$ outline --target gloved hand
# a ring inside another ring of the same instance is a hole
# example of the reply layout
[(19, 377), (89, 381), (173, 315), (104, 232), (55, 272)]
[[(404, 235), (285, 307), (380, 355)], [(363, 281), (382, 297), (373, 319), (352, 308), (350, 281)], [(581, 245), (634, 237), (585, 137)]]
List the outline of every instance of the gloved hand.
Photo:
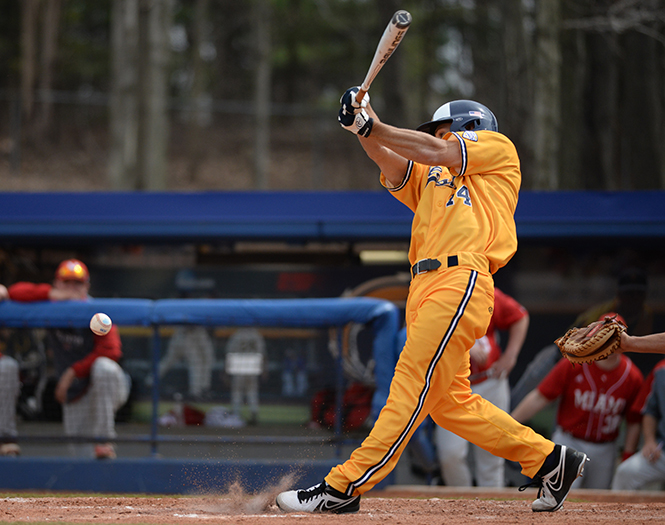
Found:
[(338, 116), (338, 120), (341, 126), (351, 132), (366, 138), (370, 135), (374, 121), (367, 113), (364, 108), (361, 108), (357, 114), (355, 114), (345, 112), (344, 108), (341, 108)]
[(369, 103), (370, 99), (369, 93), (367, 91), (359, 104), (356, 99), (357, 94), (360, 90), (360, 86), (355, 86), (346, 90), (340, 99), (340, 102), (342, 106), (346, 111), (354, 114), (358, 112), (362, 108), (366, 108)]
[(366, 112), (365, 108), (369, 102), (369, 96), (367, 92), (359, 104), (356, 100), (356, 95), (359, 90), (358, 86), (347, 89), (340, 99), (341, 107), (338, 116), (338, 120), (341, 126), (353, 133), (358, 134), (364, 137), (368, 137), (371, 132), (373, 121)]

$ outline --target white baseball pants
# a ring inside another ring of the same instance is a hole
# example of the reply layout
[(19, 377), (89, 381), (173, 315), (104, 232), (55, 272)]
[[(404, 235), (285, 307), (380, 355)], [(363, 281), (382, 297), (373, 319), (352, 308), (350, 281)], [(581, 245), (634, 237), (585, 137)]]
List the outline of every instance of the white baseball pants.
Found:
[(656, 462), (652, 463), (645, 458), (639, 450), (633, 455), (618, 466), (614, 475), (611, 486), (612, 490), (638, 490), (642, 488), (646, 485), (655, 482), (665, 482), (665, 454), (661, 454), (660, 458)]
[(604, 443), (595, 443), (576, 438), (557, 427), (553, 433), (552, 439), (555, 443), (567, 446), (579, 451), (586, 453), (591, 460), (586, 463), (583, 476), (577, 478), (571, 487), (575, 489), (581, 488), (590, 489), (609, 489), (614, 471), (617, 457), (617, 445), (616, 441)]
[(0, 356), (0, 435), (13, 437), (17, 436), (16, 417), (16, 402), (20, 392), (19, 367), (18, 362), (13, 358), (9, 356)]
[[(474, 470), (477, 486), (484, 487), (503, 487), (505, 483), (505, 459), (494, 455), (470, 443), (457, 435), (436, 425), (435, 430), (435, 443), (443, 480), (446, 486), (471, 487), (473, 479), (468, 460), (469, 450), (473, 452)], [(471, 387), (473, 393), (477, 394), (504, 411), (508, 411), (510, 403), (510, 391), (508, 379), (489, 379)]]
[[(128, 399), (130, 387), (129, 379), (117, 362), (105, 357), (96, 359), (91, 369), (91, 382), (90, 387), (83, 397), (77, 400), (63, 405), (63, 421), (65, 434), (69, 436), (91, 436), (111, 439), (117, 435), (115, 429), (115, 413)], [(74, 456), (91, 456), (95, 446), (91, 444), (71, 444), (70, 449)]]

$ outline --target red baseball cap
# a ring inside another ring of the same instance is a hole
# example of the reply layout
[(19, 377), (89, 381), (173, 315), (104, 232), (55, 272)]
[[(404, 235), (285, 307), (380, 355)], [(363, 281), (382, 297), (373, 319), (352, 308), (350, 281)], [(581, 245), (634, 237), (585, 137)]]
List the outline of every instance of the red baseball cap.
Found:
[(615, 317), (617, 321), (618, 321), (627, 327), (627, 324), (623, 317), (617, 313), (613, 312), (609, 312), (600, 316), (598, 320), (600, 321), (604, 321), (606, 317)]
[(82, 262), (76, 259), (69, 259), (60, 263), (56, 271), (55, 276), (56, 280), (65, 281), (89, 282), (89, 272), (87, 266)]

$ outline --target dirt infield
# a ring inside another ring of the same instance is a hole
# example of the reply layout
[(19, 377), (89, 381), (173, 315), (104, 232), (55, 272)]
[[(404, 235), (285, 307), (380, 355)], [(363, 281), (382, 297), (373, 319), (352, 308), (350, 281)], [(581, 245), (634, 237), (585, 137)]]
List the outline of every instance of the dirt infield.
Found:
[[(613, 493), (609, 491), (573, 491), (561, 510), (554, 513), (536, 514), (531, 511), (530, 502), (536, 495), (535, 489), (520, 493), (515, 489), (490, 490), (468, 489), (460, 490), (437, 487), (416, 487), (410, 486), (372, 492), (362, 500), (360, 512), (354, 515), (334, 516), (334, 522), (352, 525), (373, 524), (427, 525), (473, 523), (512, 524), (516, 523), (558, 525), (562, 524), (595, 525), (625, 523), (653, 524), (665, 522), (665, 492), (653, 492)], [(55, 495), (3, 495), (0, 499), (0, 522), (135, 523), (186, 525), (202, 522), (213, 524), (274, 524), (287, 525), (309, 523), (330, 523), (331, 515), (283, 514), (275, 507), (273, 491), (257, 495), (244, 494), (238, 487), (223, 495), (164, 497)]]

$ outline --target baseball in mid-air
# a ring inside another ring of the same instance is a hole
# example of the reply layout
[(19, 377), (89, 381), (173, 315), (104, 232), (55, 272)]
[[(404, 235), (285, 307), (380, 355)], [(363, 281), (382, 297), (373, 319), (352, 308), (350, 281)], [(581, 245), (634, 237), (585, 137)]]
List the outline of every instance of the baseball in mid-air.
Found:
[(109, 316), (103, 313), (96, 313), (92, 318), (90, 322), (90, 328), (93, 333), (100, 336), (104, 336), (108, 334), (112, 326), (112, 322)]

